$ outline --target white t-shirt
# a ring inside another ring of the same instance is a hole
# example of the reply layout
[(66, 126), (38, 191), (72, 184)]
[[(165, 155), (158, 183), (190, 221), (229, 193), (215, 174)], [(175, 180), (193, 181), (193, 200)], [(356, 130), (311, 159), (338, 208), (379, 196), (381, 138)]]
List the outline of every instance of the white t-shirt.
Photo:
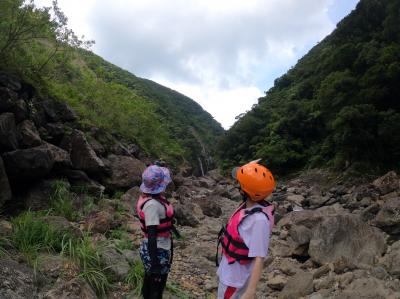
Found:
[[(145, 215), (145, 225), (148, 226), (155, 225), (159, 225), (160, 223), (160, 219), (162, 219), (166, 218), (165, 206), (158, 201), (154, 199), (149, 199), (145, 204), (142, 209)], [(157, 247), (162, 249), (169, 250), (171, 249), (171, 239), (169, 238), (161, 237), (157, 237)], [(143, 240), (148, 241), (146, 237), (145, 239)]]
[[(255, 213), (245, 218), (239, 226), (238, 230), (241, 237), (243, 238), (244, 242), (249, 249), (249, 257), (266, 257), (268, 253), (269, 239), (270, 233), (269, 226), (269, 222), (264, 213)], [(224, 254), (223, 255), (217, 273), (221, 282), (225, 285), (241, 289), (246, 283), (251, 274), (252, 269), (254, 264), (254, 260), (247, 264), (243, 265), (237, 262), (230, 264)], [(257, 207), (261, 207), (261, 205), (256, 205), (247, 210)]]

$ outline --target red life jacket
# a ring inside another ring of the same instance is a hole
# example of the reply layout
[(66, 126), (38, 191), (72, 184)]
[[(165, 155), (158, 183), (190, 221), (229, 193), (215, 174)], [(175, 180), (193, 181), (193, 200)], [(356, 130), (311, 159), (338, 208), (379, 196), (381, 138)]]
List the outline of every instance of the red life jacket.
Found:
[(246, 245), (243, 239), (240, 235), (238, 230), (239, 226), (245, 218), (255, 213), (259, 212), (264, 214), (269, 222), (270, 233), (271, 233), (274, 225), (274, 206), (269, 204), (265, 202), (261, 202), (262, 207), (256, 207), (250, 210), (245, 210), (245, 203), (241, 204), (231, 217), (226, 227), (222, 229), (220, 233), (219, 242), (221, 242), (223, 255), (224, 254), (227, 259), (229, 264), (234, 264), (232, 263), (238, 262), (241, 264), (246, 264), (250, 263), (253, 258), (248, 256), (249, 252), (249, 249)]
[(165, 197), (161, 196), (157, 198), (154, 198), (150, 196), (141, 195), (138, 200), (136, 208), (139, 218), (142, 230), (145, 236), (148, 237), (147, 229), (145, 223), (145, 215), (143, 211), (143, 207), (148, 201), (152, 199), (156, 200), (164, 206), (165, 210), (166, 218), (160, 219), (160, 223), (157, 227), (157, 237), (171, 237), (171, 231), (173, 228), (173, 223), (174, 211), (172, 205), (167, 201)]

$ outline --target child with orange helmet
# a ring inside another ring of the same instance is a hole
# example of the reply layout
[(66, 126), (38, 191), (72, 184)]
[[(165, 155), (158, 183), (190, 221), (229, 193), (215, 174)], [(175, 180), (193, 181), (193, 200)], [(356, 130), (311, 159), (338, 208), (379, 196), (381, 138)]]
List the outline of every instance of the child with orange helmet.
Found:
[(265, 198), (271, 194), (275, 187), (275, 181), (270, 171), (257, 160), (242, 166), (234, 169), (232, 173), (235, 179), (239, 182), (244, 201), (233, 214), (225, 228), (222, 229), (219, 236), (219, 242), (222, 246), (222, 258), (217, 273), (219, 277), (218, 299), (249, 299), (255, 297), (256, 287), (261, 276), (262, 272), (264, 259), (268, 254), (269, 239), (274, 223), (274, 207), (266, 202)]

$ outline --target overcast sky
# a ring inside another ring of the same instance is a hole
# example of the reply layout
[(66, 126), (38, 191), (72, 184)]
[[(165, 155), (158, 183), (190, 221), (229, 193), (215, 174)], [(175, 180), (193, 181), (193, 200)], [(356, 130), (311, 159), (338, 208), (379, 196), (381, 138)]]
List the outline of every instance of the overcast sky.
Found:
[[(274, 79), (283, 74), (301, 58), (308, 50), (333, 30), (338, 22), (354, 8), (359, 0), (112, 0), (59, 0), (59, 5), (69, 19), (69, 25), (77, 34), (96, 41), (92, 49), (98, 55), (138, 76), (150, 79), (176, 90), (194, 99), (227, 129), (233, 124), (236, 116), (247, 111), (273, 84)], [(52, 0), (35, 0), (35, 4), (49, 6)]]

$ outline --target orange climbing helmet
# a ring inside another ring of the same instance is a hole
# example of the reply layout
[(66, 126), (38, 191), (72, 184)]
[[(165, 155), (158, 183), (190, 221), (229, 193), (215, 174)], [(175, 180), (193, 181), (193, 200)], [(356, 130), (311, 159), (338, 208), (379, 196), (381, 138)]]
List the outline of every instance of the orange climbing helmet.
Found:
[(272, 174), (265, 166), (258, 164), (260, 160), (256, 160), (248, 163), (240, 167), (234, 168), (232, 172), (232, 176), (237, 179), (240, 184), (242, 190), (254, 201), (260, 201), (264, 199), (273, 192), (276, 184)]

